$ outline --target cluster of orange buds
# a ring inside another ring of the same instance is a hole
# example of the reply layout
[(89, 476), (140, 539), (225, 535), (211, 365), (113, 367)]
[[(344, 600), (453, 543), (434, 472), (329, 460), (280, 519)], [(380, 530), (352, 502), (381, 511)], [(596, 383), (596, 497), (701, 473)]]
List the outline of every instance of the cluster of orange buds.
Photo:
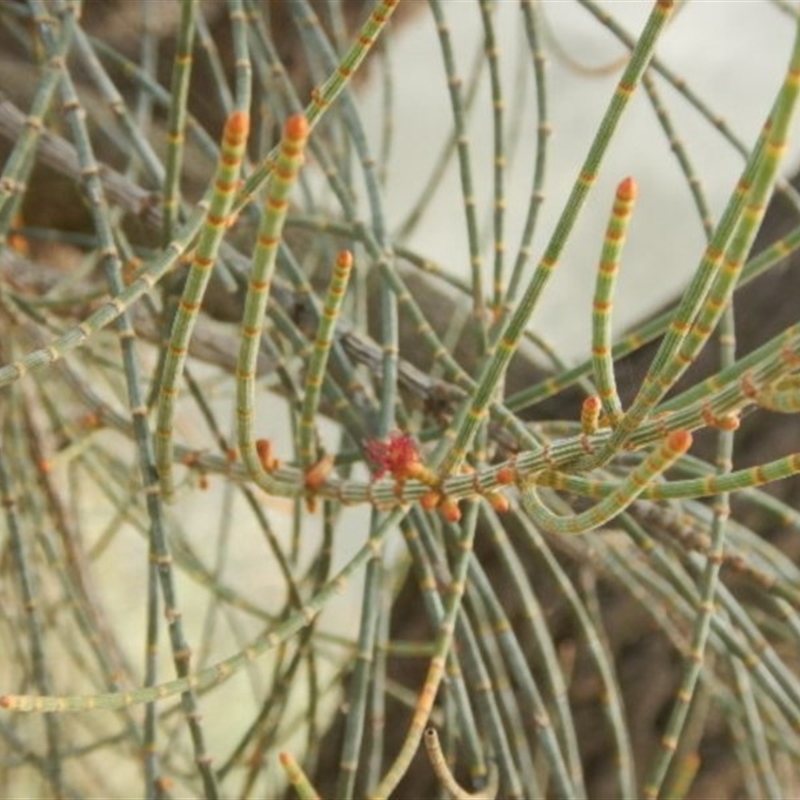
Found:
[(396, 481), (404, 481), (410, 479), (416, 479), (432, 486), (439, 482), (436, 475), (426, 466), (422, 462), (417, 441), (412, 435), (398, 431), (391, 433), (385, 441), (373, 439), (365, 441), (365, 449), (367, 456), (373, 465), (375, 477), (379, 479), (389, 472)]
[[(422, 462), (418, 441), (410, 434), (395, 430), (384, 440), (369, 440), (365, 442), (365, 452), (372, 465), (375, 478), (380, 478), (388, 473), (400, 484), (410, 479), (418, 480), (429, 487), (430, 491), (421, 497), (420, 504), (427, 510), (437, 509), (444, 519), (450, 522), (459, 522), (461, 515), (457, 500), (444, 494), (441, 490), (441, 480), (433, 471)], [(503, 511), (508, 508), (507, 500), (497, 492), (487, 492), (486, 497), (496, 510)]]
[(410, 479), (416, 479), (431, 487), (431, 491), (425, 494), (420, 502), (425, 509), (438, 508), (445, 519), (454, 522), (458, 521), (461, 515), (455, 500), (443, 496), (438, 489), (440, 482), (437, 475), (422, 462), (418, 441), (410, 434), (394, 430), (386, 440), (371, 439), (365, 442), (365, 451), (368, 458), (372, 463), (375, 478), (380, 478), (388, 473), (400, 484)]

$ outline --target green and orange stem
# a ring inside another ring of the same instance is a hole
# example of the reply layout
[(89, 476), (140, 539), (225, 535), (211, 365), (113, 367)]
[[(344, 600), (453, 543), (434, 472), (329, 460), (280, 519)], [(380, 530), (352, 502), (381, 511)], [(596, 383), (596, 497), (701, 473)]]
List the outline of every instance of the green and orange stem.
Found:
[(246, 296), (240, 335), (240, 346), (237, 367), (237, 432), (239, 449), (249, 475), (262, 489), (277, 494), (286, 494), (287, 490), (263, 465), (258, 453), (254, 429), (256, 368), (272, 279), (291, 193), (303, 162), (305, 148), (310, 129), (306, 116), (298, 114), (290, 117), (285, 123), (279, 151), (265, 200)]
[(623, 413), (616, 385), (612, 352), (613, 339), (611, 318), (614, 292), (618, 275), (622, 249), (625, 241), (637, 193), (635, 179), (628, 177), (619, 184), (606, 231), (597, 276), (592, 309), (592, 362), (595, 381), (604, 416), (611, 428), (615, 427)]
[[(591, 359), (562, 372), (559, 376), (547, 379), (506, 399), (506, 406), (513, 411), (518, 411), (536, 404), (556, 395), (592, 374), (593, 364)], [(737, 288), (742, 288), (796, 251), (800, 245), (800, 226), (790, 233), (763, 250), (749, 261), (743, 271)], [(615, 344), (612, 351), (612, 361), (618, 361), (661, 336), (669, 328), (673, 312), (667, 311), (655, 317)]]
[(598, 527), (623, 511), (690, 448), (692, 441), (691, 433), (684, 430), (672, 432), (642, 463), (632, 470), (628, 477), (617, 486), (614, 491), (592, 508), (581, 513), (561, 516), (550, 511), (541, 500), (533, 481), (522, 485), (522, 497), (524, 508), (534, 522), (545, 531), (561, 534), (581, 534)]
[(228, 227), (233, 201), (249, 131), (249, 117), (245, 112), (237, 111), (229, 116), (224, 128), (221, 152), (214, 179), (211, 202), (202, 227), (196, 250), (175, 316), (160, 379), (155, 438), (157, 466), (163, 495), (168, 499), (174, 497), (173, 458), (173, 436), (176, 405), (179, 392), (177, 386), (184, 369), (190, 341), (221, 242)]
[(0, 696), (0, 709), (18, 712), (51, 713), (73, 713), (104, 709), (111, 710), (152, 702), (189, 691), (199, 691), (223, 683), (239, 671), (255, 661), (260, 655), (281, 645), (309, 625), (334, 596), (340, 593), (351, 577), (361, 569), (369, 559), (373, 557), (382, 540), (398, 523), (405, 512), (396, 510), (382, 521), (374, 536), (358, 550), (354, 557), (315, 594), (305, 605), (295, 610), (280, 624), (271, 626), (234, 655), (219, 661), (204, 669), (157, 685), (140, 687), (132, 690), (91, 695), (18, 695), (8, 694)]
[(443, 789), (455, 800), (491, 800), (496, 796), (497, 786), (497, 772), (494, 771), (492, 784), (482, 791), (472, 793), (462, 787), (458, 782), (448, 764), (441, 747), (438, 734), (435, 728), (430, 727), (425, 730), (423, 740), (427, 754), (433, 770)]
[(322, 310), (305, 380), (305, 387), (299, 427), (299, 442), (298, 447), (301, 466), (307, 471), (317, 459), (314, 419), (317, 412), (336, 324), (339, 317), (353, 264), (353, 257), (350, 251), (342, 250), (338, 255), (326, 294)]
[(428, 665), (426, 676), (418, 696), (407, 732), (400, 750), (372, 795), (373, 800), (383, 800), (391, 796), (407, 770), (418, 748), (431, 715), (439, 689), (445, 676), (448, 657), (454, 641), (456, 622), (466, 588), (470, 562), (473, 556), (472, 548), (476, 529), (477, 507), (473, 506), (460, 530), (456, 556), (449, 587), (449, 594), (444, 611), (439, 623), (435, 643), (435, 652)]
[(181, 202), (180, 191), (180, 176), (182, 171), (189, 86), (193, 62), (193, 44), (195, 33), (195, 22), (198, 0), (186, 0), (181, 7), (181, 23), (179, 27), (173, 66), (166, 140), (167, 144), (166, 161), (162, 205), (163, 219), (162, 244), (167, 245), (172, 237)]
[[(604, 496), (618, 487), (619, 483), (594, 480), (574, 474), (577, 461), (586, 453), (587, 440), (592, 450), (602, 447), (610, 433), (602, 431), (591, 437), (579, 434), (547, 442), (540, 448), (515, 454), (502, 463), (477, 468), (474, 473), (452, 475), (438, 485), (443, 494), (456, 500), (501, 490), (506, 486), (531, 480), (543, 486), (560, 487), (589, 496)], [(783, 458), (721, 477), (710, 476), (686, 481), (658, 482), (646, 488), (642, 496), (651, 499), (710, 496), (718, 492), (753, 488), (800, 473), (800, 453), (793, 453)], [(362, 481), (342, 478), (333, 473), (318, 489), (317, 494), (345, 505), (367, 504), (387, 510), (414, 503), (433, 490), (430, 485), (414, 479)], [(691, 413), (677, 413), (643, 428), (634, 439), (637, 449), (659, 441), (679, 426), (694, 429), (707, 426), (702, 413), (707, 410), (702, 399)], [(264, 470), (270, 472), (288, 496), (300, 496), (306, 493), (304, 473), (295, 467), (278, 463), (267, 439), (257, 440), (257, 457), (264, 459)], [(195, 465), (211, 474), (220, 474), (242, 482), (248, 478), (245, 468), (229, 456), (194, 450), (178, 443), (176, 453), (180, 459), (192, 452)], [(91, 419), (130, 434), (130, 423), (109, 406), (99, 402)], [(714, 406), (712, 411), (717, 417), (742, 404), (740, 396), (734, 405)], [(782, 336), (768, 348), (780, 345), (786, 338)], [(733, 376), (733, 383), (737, 386), (741, 376)], [(779, 364), (789, 357), (778, 354)], [(390, 470), (375, 473), (375, 478)]]
[(800, 31), (797, 32), (789, 66), (782, 87), (719, 223), (706, 249), (694, 277), (674, 315), (666, 335), (643, 381), (641, 389), (602, 452), (592, 463), (602, 463), (602, 459), (611, 457), (629, 438), (691, 364), (716, 327), (729, 302), (741, 274), (744, 263), (764, 215), (786, 148), (786, 142), (800, 92)]
[[(160, 253), (147, 263), (129, 286), (115, 295), (84, 320), (47, 344), (0, 368), (0, 386), (8, 385), (30, 372), (42, 369), (61, 359), (70, 351), (83, 346), (95, 335), (115, 321), (135, 302), (157, 285), (192, 244), (204, 223), (213, 189), (209, 189), (171, 240)], [(310, 127), (319, 121), (370, 52), (400, 0), (381, 0), (359, 31), (353, 44), (329, 77), (314, 93), (307, 113)], [(274, 150), (247, 179), (236, 195), (233, 212), (238, 213), (268, 181), (274, 169), (277, 154)], [(35, 135), (22, 137), (29, 153), (35, 143)], [(61, 72), (60, 67), (52, 71), (52, 88), (56, 88)], [(41, 127), (34, 118), (29, 130), (38, 131)]]
[(314, 787), (307, 775), (291, 753), (284, 751), (279, 754), (279, 762), (287, 777), (290, 783), (300, 800), (321, 800), (321, 796)]
[[(348, 83), (369, 53), (391, 17), (400, 0), (380, 0), (361, 28), (350, 48), (324, 83), (312, 90), (310, 102), (305, 111), (309, 131), (317, 124)], [(269, 176), (275, 161), (280, 155), (273, 152), (246, 180), (236, 199), (235, 208), (238, 210), (249, 202), (260, 187)]]

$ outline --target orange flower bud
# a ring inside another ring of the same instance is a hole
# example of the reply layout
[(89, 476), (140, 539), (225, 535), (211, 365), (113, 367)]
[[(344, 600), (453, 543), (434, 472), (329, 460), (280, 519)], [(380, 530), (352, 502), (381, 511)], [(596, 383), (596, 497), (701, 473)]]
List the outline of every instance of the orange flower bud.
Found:
[(442, 497), (440, 493), (436, 491), (429, 491), (420, 498), (420, 505), (427, 510), (432, 510), (437, 507), (442, 499)]
[(444, 497), (440, 502), (438, 508), (439, 512), (446, 521), (453, 523), (458, 522), (461, 518), (461, 512), (455, 499), (448, 497)]
[(496, 474), (495, 477), (498, 483), (503, 484), (511, 484), (515, 482), (515, 470), (509, 466), (504, 466), (499, 469)]
[(263, 469), (267, 472), (272, 472), (280, 467), (280, 462), (274, 455), (271, 441), (266, 439), (258, 439), (255, 443), (257, 453)]

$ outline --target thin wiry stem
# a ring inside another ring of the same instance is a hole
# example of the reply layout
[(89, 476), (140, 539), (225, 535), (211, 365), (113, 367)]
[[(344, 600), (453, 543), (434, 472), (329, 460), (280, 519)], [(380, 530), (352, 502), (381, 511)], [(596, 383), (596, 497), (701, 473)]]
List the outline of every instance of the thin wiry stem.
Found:
[(322, 312), (306, 377), (303, 404), (299, 426), (299, 451), (301, 463), (307, 470), (317, 461), (317, 447), (314, 438), (314, 419), (317, 409), (335, 328), (346, 290), (352, 266), (352, 254), (348, 251), (342, 251), (337, 258), (329, 286), (325, 296)]
[(184, 134), (189, 85), (193, 62), (193, 47), (195, 32), (195, 19), (198, 7), (197, 0), (187, 0), (181, 4), (181, 21), (173, 66), (168, 125), (168, 144), (162, 205), (163, 213), (163, 223), (162, 244), (167, 245), (174, 236), (174, 228), (181, 200), (179, 182), (184, 152)]

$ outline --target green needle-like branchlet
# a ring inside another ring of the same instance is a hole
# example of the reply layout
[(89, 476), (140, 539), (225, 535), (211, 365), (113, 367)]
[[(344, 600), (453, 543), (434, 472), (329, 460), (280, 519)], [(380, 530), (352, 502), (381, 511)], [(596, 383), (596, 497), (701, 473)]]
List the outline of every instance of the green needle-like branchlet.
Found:
[(539, 498), (533, 482), (522, 485), (523, 506), (535, 523), (545, 530), (555, 533), (564, 534), (568, 533), (575, 534), (584, 533), (601, 525), (621, 512), (682, 455), (687, 452), (692, 442), (692, 435), (687, 431), (675, 431), (668, 436), (661, 445), (633, 470), (614, 492), (590, 509), (581, 513), (562, 517), (548, 510)]
[(248, 114), (237, 110), (229, 116), (224, 129), (220, 156), (214, 179), (210, 205), (200, 232), (199, 240), (174, 320), (161, 375), (156, 428), (156, 457), (163, 494), (169, 499), (174, 493), (172, 470), (173, 432), (175, 409), (178, 393), (177, 385), (182, 375), (189, 344), (220, 244), (229, 224), (229, 217), (245, 149), (249, 127)]
[(448, 653), (452, 645), (456, 627), (456, 621), (466, 587), (466, 580), (470, 562), (473, 556), (472, 549), (475, 531), (477, 504), (472, 504), (458, 542), (458, 554), (453, 570), (445, 612), (436, 635), (435, 653), (429, 663), (424, 683), (419, 693), (411, 720), (400, 751), (385, 773), (373, 796), (374, 800), (382, 800), (389, 797), (400, 782), (416, 752), (428, 723), (440, 685), (444, 679)]
[(198, 5), (197, 0), (184, 0), (181, 7), (182, 17), (173, 65), (168, 126), (166, 163), (164, 190), (162, 203), (163, 213), (163, 244), (168, 243), (171, 239), (180, 204), (180, 178), (183, 162), (188, 93), (193, 61), (192, 53), (195, 31), (195, 17)]
[(612, 354), (612, 329), (611, 318), (614, 290), (619, 270), (619, 262), (637, 192), (636, 182), (631, 178), (626, 178), (618, 186), (604, 241), (598, 272), (592, 308), (592, 360), (595, 381), (607, 423), (613, 428), (622, 415), (622, 408), (617, 391)]
[(263, 488), (274, 493), (286, 493), (263, 465), (258, 453), (254, 431), (256, 365), (272, 279), (291, 192), (302, 164), (304, 151), (310, 127), (305, 116), (297, 114), (286, 121), (278, 155), (265, 200), (262, 220), (259, 230), (243, 313), (239, 354), (237, 368), (237, 422), (238, 444), (249, 475)]
[(339, 252), (325, 298), (312, 353), (305, 381), (305, 390), (299, 428), (299, 453), (301, 465), (305, 469), (310, 468), (317, 459), (317, 449), (314, 437), (314, 418), (317, 410), (334, 332), (348, 283), (353, 261), (352, 255), (348, 250)]
[[(800, 473), (800, 454), (796, 453), (760, 465), (719, 475), (710, 475), (700, 478), (681, 480), (655, 482), (644, 488), (640, 497), (653, 500), (682, 499), (712, 497), (720, 493), (754, 488), (787, 478)], [(544, 472), (535, 477), (535, 484), (587, 497), (598, 498), (608, 497), (619, 488), (618, 482), (558, 473)]]
[[(367, 56), (390, 19), (400, 0), (381, 0), (362, 26), (354, 42), (335, 69), (324, 83), (312, 91), (311, 101), (307, 108), (306, 117), (309, 130), (316, 125), (347, 84)], [(270, 173), (272, 161), (269, 157), (262, 166), (255, 170), (247, 179), (237, 197), (236, 206), (237, 210), (248, 202)]]

